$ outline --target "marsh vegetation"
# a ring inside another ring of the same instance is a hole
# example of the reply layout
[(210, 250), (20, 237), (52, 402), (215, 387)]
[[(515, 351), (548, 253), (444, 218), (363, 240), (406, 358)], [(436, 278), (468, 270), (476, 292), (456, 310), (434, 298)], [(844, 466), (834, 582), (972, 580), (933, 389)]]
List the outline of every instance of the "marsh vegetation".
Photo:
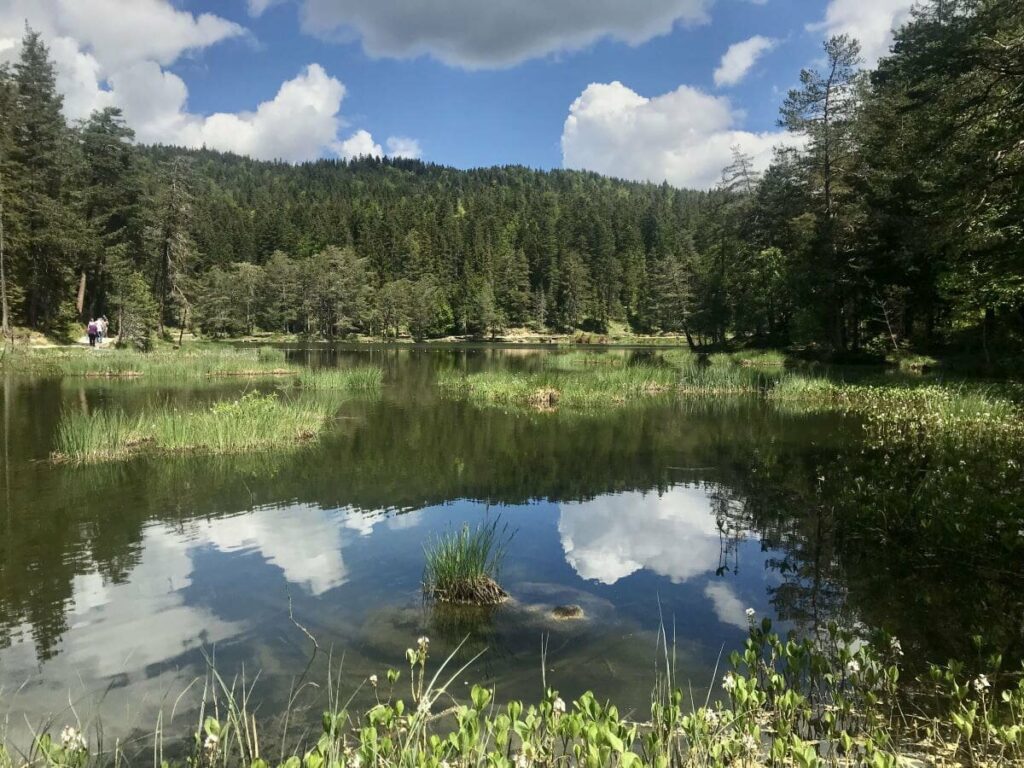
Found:
[(461, 605), (496, 605), (507, 599), (508, 594), (497, 581), (506, 550), (513, 533), (496, 518), (473, 527), (466, 525), (457, 531), (449, 531), (425, 543), (426, 562), (423, 581), (424, 594), (429, 598), (440, 602)]

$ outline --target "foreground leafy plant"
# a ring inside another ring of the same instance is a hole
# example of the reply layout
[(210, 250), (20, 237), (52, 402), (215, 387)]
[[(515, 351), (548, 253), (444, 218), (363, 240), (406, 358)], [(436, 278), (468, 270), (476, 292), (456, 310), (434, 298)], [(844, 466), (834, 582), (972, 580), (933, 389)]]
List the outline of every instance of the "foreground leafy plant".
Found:
[[(455, 700), (453, 684), (480, 655), (449, 673), (461, 645), (430, 674), (430, 640), (423, 636), (406, 653), (409, 674), (408, 699), (402, 697), (399, 670), (370, 675), (362, 684), (372, 691), (376, 702), (361, 714), (352, 713), (329, 678), (330, 708), (322, 714), (320, 732), (280, 757), (277, 768), (451, 768), (472, 766), (590, 768), (770, 766), (895, 768), (902, 765), (1024, 765), (1024, 675), (1006, 674), (997, 655), (987, 658), (985, 671), (968, 675), (960, 662), (936, 665), (915, 681), (903, 682), (899, 640), (881, 635), (872, 643), (832, 624), (817, 638), (783, 638), (772, 632), (770, 621), (754, 622), (743, 650), (732, 653), (719, 700), (690, 708), (681, 688), (673, 685), (671, 663), (656, 686), (649, 719), (643, 723), (622, 715), (615, 705), (585, 693), (569, 705), (550, 687), (535, 705), (514, 701), (498, 706), (495, 689), (473, 685), (465, 702)], [(251, 703), (251, 687), (227, 683), (212, 669), (186, 764), (190, 768), (269, 768), (271, 764), (261, 753), (257, 722)], [(123, 754), (91, 751), (79, 731), (67, 728), (58, 743), (41, 733), (18, 768), (80, 767), (123, 761)], [(169, 768), (160, 742), (153, 748), (158, 766)], [(281, 744), (288, 743), (287, 718)]]

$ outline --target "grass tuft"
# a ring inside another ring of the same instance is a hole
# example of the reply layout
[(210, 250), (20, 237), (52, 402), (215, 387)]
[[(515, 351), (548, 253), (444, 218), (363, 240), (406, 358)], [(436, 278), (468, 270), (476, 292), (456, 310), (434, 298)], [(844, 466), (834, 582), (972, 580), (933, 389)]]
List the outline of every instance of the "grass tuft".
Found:
[(332, 368), (304, 369), (298, 374), (297, 382), (303, 389), (314, 390), (341, 390), (355, 392), (375, 392), (381, 388), (383, 381), (383, 369), (371, 367), (358, 367), (345, 369)]
[(472, 528), (467, 524), (458, 531), (451, 531), (425, 544), (426, 563), (423, 581), (424, 593), (430, 598), (440, 602), (467, 605), (496, 605), (507, 599), (508, 593), (495, 581), (512, 535), (505, 526), (499, 527), (499, 520), (495, 519)]
[(12, 363), (12, 370), (72, 377), (99, 378), (136, 378), (142, 376), (167, 380), (179, 380), (225, 376), (255, 377), (295, 375), (300, 369), (287, 363), (284, 350), (273, 348), (242, 349), (229, 347), (198, 347), (193, 349), (163, 350), (144, 353), (135, 351), (110, 349), (32, 350), (19, 353), (16, 361)]
[(337, 409), (338, 401), (332, 398), (303, 396), (291, 397), (251, 392), (235, 400), (218, 402), (206, 410), (190, 411), (163, 406), (153, 407), (131, 416), (120, 410), (101, 410), (88, 414), (75, 411), (66, 412), (59, 423), (55, 450), (51, 458), (58, 462), (98, 462), (125, 459), (142, 452), (196, 452), (222, 454), (296, 444), (318, 437)]

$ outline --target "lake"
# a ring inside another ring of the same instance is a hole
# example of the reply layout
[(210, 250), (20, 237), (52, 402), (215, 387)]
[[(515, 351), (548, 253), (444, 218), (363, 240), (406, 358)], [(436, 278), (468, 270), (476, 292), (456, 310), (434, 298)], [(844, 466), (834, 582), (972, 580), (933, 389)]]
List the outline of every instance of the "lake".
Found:
[[(367, 676), (405, 667), (404, 651), (426, 634), (436, 663), (461, 643), (460, 661), (484, 652), (457, 681), (495, 684), (499, 699), (538, 697), (544, 680), (568, 697), (588, 689), (644, 716), (667, 636), (678, 681), (690, 681), (695, 701), (717, 695), (722, 661), (747, 636), (748, 607), (783, 630), (814, 634), (832, 620), (865, 632), (882, 628), (899, 636), (911, 667), (971, 653), (970, 635), (983, 632), (1012, 660), (1022, 658), (1022, 566), (1019, 561), (1020, 475), (999, 481), (982, 462), (954, 466), (936, 484), (920, 473), (941, 471), (864, 451), (861, 423), (853, 417), (772, 407), (758, 398), (660, 399), (584, 413), (484, 408), (442, 397), (433, 383), (439, 370), (529, 369), (556, 351), (529, 348), (316, 346), (289, 350), (289, 359), (315, 366), (382, 366), (386, 382), (380, 397), (348, 399), (324, 439), (290, 450), (228, 457), (166, 456), (80, 467), (49, 462), (61, 411), (121, 408), (130, 412), (157, 401), (193, 408), (252, 389), (274, 390), (275, 381), (200, 384), (17, 377), (3, 378), (3, 511), (0, 517), (0, 715), (14, 734), (52, 714), (57, 722), (100, 717), (109, 736), (152, 731), (161, 711), (168, 730), (188, 728), (208, 664), (255, 685), (263, 715), (286, 710), (296, 683), (325, 682), (331, 664), (344, 697), (373, 701)], [(442, 609), (423, 603), (424, 542), (453, 528), (496, 518), (513, 533), (500, 579), (512, 600), (493, 609)], [(883, 528), (863, 510), (876, 500), (907, 515), (922, 507), (950, 509), (949, 520), (923, 529), (906, 521)], [(319, 717), (318, 691), (309, 688), (293, 705), (298, 717)], [(582, 620), (556, 620), (552, 608), (572, 604), (583, 608)], [(608, 350), (629, 360), (659, 354), (648, 350)], [(966, 498), (993, 518), (957, 513)], [(1017, 537), (1006, 549), (991, 546), (998, 535)]]

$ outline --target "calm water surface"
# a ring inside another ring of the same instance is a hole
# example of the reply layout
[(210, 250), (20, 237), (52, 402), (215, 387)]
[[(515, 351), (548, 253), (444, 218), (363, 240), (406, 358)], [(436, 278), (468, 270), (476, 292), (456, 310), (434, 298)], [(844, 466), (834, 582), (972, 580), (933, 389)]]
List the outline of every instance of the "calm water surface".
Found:
[[(536, 697), (541, 688), (541, 642), (548, 637), (547, 681), (566, 696), (591, 689), (627, 708), (645, 709), (659, 656), (655, 643), (662, 620), (676, 645), (677, 673), (701, 697), (715, 678), (719, 655), (743, 644), (749, 606), (784, 629), (811, 632), (831, 619), (899, 633), (909, 654), (922, 661), (960, 651), (969, 633), (999, 623), (1009, 655), (1020, 652), (1019, 567), (971, 552), (954, 538), (938, 561), (901, 542), (883, 544), (845, 523), (823, 485), (834, 464), (860, 454), (861, 425), (838, 416), (785, 413), (752, 399), (734, 403), (656, 402), (592, 415), (517, 413), (442, 400), (432, 385), (437, 369), (530, 368), (549, 352), (534, 349), (298, 349), (289, 354), (312, 365), (383, 365), (388, 373), (382, 397), (346, 402), (331, 432), (316, 445), (292, 451), (231, 457), (152, 458), (88, 467), (53, 466), (47, 460), (62, 409), (136, 408), (164, 400), (188, 409), (240, 393), (248, 384), (189, 387), (154, 383), (8, 378), (3, 383), (3, 492), (0, 524), (0, 713), (13, 731), (48, 714), (69, 721), (71, 704), (83, 719), (102, 716), (108, 735), (150, 728), (214, 657), (221, 674), (255, 676), (264, 715), (281, 710), (310, 657), (311, 644), (296, 622), (315, 635), (321, 648), (306, 679), (325, 680), (329, 654), (342, 669), (342, 687), (351, 692), (369, 675), (404, 665), (404, 650), (426, 633), (437, 658), (468, 637), (463, 656), (486, 650), (466, 678), (497, 685), (499, 697)], [(490, 612), (432, 610), (421, 602), (424, 541), (453, 527), (499, 515), (515, 532), (501, 577), (513, 600)], [(583, 606), (585, 620), (559, 622), (549, 615), (554, 605)], [(178, 702), (175, 721), (184, 726), (198, 694), (195, 687)]]

